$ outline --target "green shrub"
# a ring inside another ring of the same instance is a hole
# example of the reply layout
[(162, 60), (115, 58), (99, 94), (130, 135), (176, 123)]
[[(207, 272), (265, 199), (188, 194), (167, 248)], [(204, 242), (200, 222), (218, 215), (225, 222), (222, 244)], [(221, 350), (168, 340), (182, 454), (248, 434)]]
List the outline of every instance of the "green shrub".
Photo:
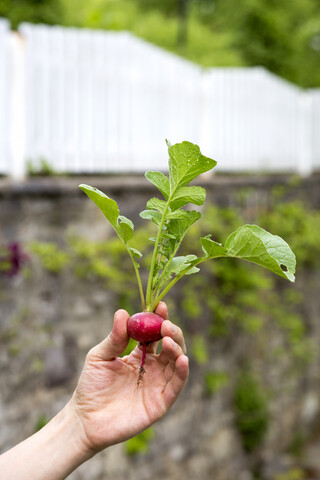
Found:
[(152, 426), (134, 437), (130, 439), (125, 442), (125, 450), (128, 455), (132, 456), (143, 453), (146, 453), (149, 447), (150, 442), (154, 436), (154, 430)]
[(58, 247), (55, 243), (51, 242), (33, 242), (30, 247), (32, 252), (38, 256), (44, 268), (49, 271), (54, 273), (58, 273), (62, 271), (64, 267), (68, 264), (70, 260), (68, 254)]
[(218, 392), (225, 386), (229, 383), (229, 377), (227, 373), (223, 371), (209, 371), (205, 373), (204, 377), (205, 393), (207, 396), (211, 396), (216, 393)]
[(248, 452), (255, 450), (261, 443), (267, 431), (269, 423), (269, 414), (268, 410), (267, 397), (261, 385), (251, 373), (243, 372), (238, 377), (234, 393), (235, 423), (238, 430), (241, 436), (243, 447)]

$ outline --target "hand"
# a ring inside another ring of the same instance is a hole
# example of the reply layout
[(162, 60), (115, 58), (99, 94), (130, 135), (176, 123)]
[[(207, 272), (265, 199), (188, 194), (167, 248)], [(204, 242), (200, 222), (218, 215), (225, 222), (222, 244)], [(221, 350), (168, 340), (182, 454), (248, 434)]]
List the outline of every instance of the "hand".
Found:
[(137, 384), (142, 355), (141, 349), (137, 346), (130, 355), (120, 358), (116, 356), (124, 351), (128, 343), (127, 324), (130, 315), (124, 310), (118, 310), (115, 315), (113, 329), (106, 339), (89, 351), (76, 389), (72, 398), (71, 403), (81, 422), (83, 441), (87, 448), (94, 453), (110, 445), (121, 442), (141, 432), (163, 416), (174, 402), (185, 385), (188, 375), (188, 359), (185, 355), (186, 349), (182, 331), (168, 320), (167, 309), (165, 303), (160, 302), (155, 312), (165, 319), (160, 330), (163, 338), (161, 354), (156, 354), (157, 343), (148, 345), (146, 359), (144, 368), (146, 372), (140, 385)]

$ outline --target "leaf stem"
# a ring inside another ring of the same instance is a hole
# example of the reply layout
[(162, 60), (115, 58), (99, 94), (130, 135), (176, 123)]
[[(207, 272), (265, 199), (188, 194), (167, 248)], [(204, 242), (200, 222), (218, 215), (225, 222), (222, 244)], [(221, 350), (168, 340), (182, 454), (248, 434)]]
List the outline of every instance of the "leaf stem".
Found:
[(127, 249), (133, 264), (136, 275), (137, 280), (139, 289), (140, 296), (142, 308), (143, 311), (147, 310), (146, 309), (146, 304), (145, 300), (144, 295), (141, 278), (137, 264), (137, 263), (128, 247)]
[(115, 231), (121, 241), (124, 245), (132, 261), (133, 265), (135, 271), (138, 284), (141, 302), (143, 312), (146, 308), (146, 304), (143, 290), (141, 278), (137, 264), (137, 263), (130, 249), (130, 248), (120, 235), (118, 229), (114, 228)]
[(192, 264), (187, 267), (170, 282), (167, 286), (156, 298), (152, 304), (151, 309), (154, 310), (158, 304), (160, 300), (162, 300), (164, 297), (169, 291), (180, 279), (183, 276), (191, 269), (206, 260), (210, 259), (210, 257), (202, 257), (193, 262), (192, 263)]
[(165, 281), (165, 274), (173, 259), (180, 245), (180, 242), (176, 248), (175, 248), (173, 252), (170, 256), (160, 276), (159, 275), (157, 290), (160, 291), (162, 286)]
[(151, 304), (152, 304), (152, 294), (151, 289), (152, 291), (153, 276), (158, 250), (158, 248), (161, 236), (163, 226), (165, 221), (166, 215), (171, 199), (171, 197), (170, 196), (163, 211), (161, 221), (159, 226), (157, 235), (154, 247), (149, 276), (148, 281), (146, 296), (147, 307), (147, 311), (153, 311)]

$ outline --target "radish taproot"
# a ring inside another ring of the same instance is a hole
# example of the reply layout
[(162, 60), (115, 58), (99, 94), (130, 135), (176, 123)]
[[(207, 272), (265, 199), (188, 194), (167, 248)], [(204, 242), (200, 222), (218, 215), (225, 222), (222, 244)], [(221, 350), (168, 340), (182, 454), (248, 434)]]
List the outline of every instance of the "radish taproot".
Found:
[(164, 320), (164, 318), (157, 314), (149, 312), (140, 312), (131, 316), (128, 321), (127, 327), (128, 335), (132, 338), (137, 341), (141, 344), (143, 349), (142, 358), (140, 369), (140, 374), (144, 373), (144, 365), (146, 354), (146, 348), (149, 343), (158, 341), (162, 338), (161, 331), (161, 326)]
[(152, 337), (157, 329), (150, 319), (160, 301), (183, 276), (197, 273), (202, 263), (212, 259), (224, 257), (238, 258), (255, 263), (293, 282), (296, 263), (295, 256), (289, 246), (281, 237), (274, 235), (255, 225), (243, 225), (229, 235), (223, 245), (214, 241), (211, 234), (203, 236), (200, 240), (202, 249), (198, 255), (192, 254), (181, 256), (176, 255), (188, 229), (202, 217), (200, 211), (186, 208), (191, 204), (199, 206), (203, 204), (206, 196), (205, 189), (197, 185), (188, 185), (197, 177), (215, 167), (216, 161), (202, 155), (197, 145), (185, 141), (171, 146), (168, 141), (169, 165), (169, 176), (157, 171), (149, 171), (145, 173), (145, 178), (160, 191), (162, 198), (151, 198), (146, 204), (147, 209), (140, 212), (140, 217), (155, 224), (157, 231), (156, 235), (150, 238), (153, 249), (148, 280), (145, 290), (139, 270), (143, 255), (131, 242), (134, 237), (134, 226), (131, 220), (120, 214), (117, 203), (95, 187), (83, 184), (79, 186), (98, 207), (107, 219), (124, 245), (131, 259), (137, 280), (143, 313), (136, 314), (140, 322), (132, 324), (129, 335), (143, 344), (144, 352), (140, 375), (143, 367), (147, 342), (159, 340), (158, 336)]

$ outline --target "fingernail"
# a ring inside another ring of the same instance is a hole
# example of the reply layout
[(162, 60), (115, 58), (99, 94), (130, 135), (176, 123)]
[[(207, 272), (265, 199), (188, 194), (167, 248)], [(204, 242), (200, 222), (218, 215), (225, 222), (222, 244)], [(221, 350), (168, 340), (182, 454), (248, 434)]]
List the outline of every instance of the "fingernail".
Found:
[(171, 331), (174, 335), (177, 331), (177, 327), (173, 324), (171, 324)]

